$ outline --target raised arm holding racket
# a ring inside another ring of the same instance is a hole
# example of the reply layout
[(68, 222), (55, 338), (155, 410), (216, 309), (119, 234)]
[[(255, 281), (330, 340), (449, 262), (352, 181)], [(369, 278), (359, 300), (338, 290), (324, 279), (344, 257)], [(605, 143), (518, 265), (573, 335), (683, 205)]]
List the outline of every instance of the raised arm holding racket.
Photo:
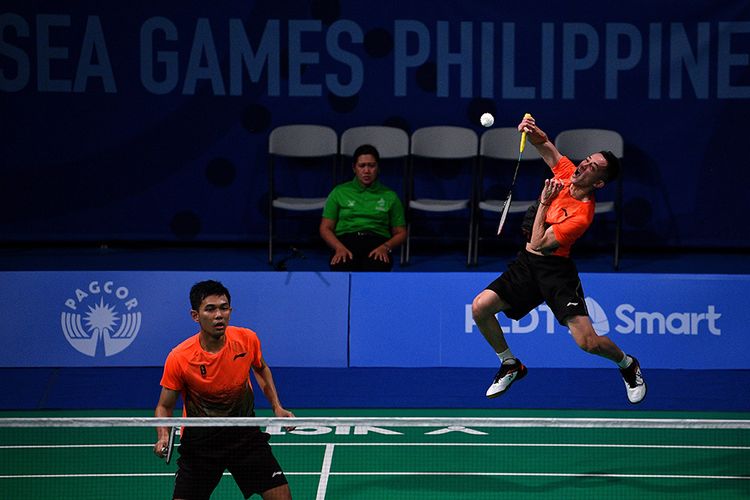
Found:
[(624, 353), (610, 338), (597, 335), (589, 317), (582, 287), (576, 266), (570, 258), (571, 247), (585, 232), (593, 220), (595, 209), (595, 191), (616, 178), (619, 172), (619, 160), (609, 151), (593, 152), (576, 166), (557, 149), (528, 113), (518, 125), (518, 129), (537, 150), (552, 171), (553, 178), (546, 180), (537, 204), (528, 211), (523, 226), (528, 228), (526, 246), (509, 265), (507, 270), (474, 298), (472, 305), (472, 316), (480, 331), (497, 355), (501, 365), (486, 393), (487, 398), (499, 397), (514, 383), (526, 376), (527, 368), (511, 351), (495, 314), (502, 312), (510, 319), (519, 320), (542, 303), (546, 303), (560, 324), (569, 329), (578, 347), (589, 353), (604, 357), (618, 365), (625, 385), (627, 398), (633, 404), (641, 402), (646, 394), (646, 386), (637, 359)]

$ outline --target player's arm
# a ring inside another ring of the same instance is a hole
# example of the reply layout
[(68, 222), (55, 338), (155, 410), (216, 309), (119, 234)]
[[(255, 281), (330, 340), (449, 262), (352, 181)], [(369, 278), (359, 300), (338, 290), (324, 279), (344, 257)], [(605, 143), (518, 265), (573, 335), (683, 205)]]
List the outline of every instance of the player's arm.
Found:
[(253, 366), (253, 371), (258, 384), (272, 408), (275, 416), (280, 417), (294, 417), (293, 413), (285, 409), (281, 404), (274, 383), (270, 367), (266, 364), (265, 360), (261, 357), (260, 366)]
[[(162, 388), (159, 399), (154, 413), (155, 417), (162, 418), (169, 418), (173, 416), (173, 411), (176, 405), (179, 395), (179, 391), (175, 391), (162, 386)], [(154, 446), (154, 453), (161, 458), (163, 449), (168, 446), (170, 427), (157, 427), (157, 441)]]
[(532, 249), (543, 254), (550, 254), (556, 250), (560, 245), (554, 233), (553, 226), (545, 227), (546, 216), (550, 203), (559, 193), (563, 187), (563, 182), (558, 179), (546, 179), (544, 187), (540, 196), (540, 202), (532, 227), (531, 238), (529, 242)]
[(535, 147), (545, 162), (551, 169), (556, 165), (562, 156), (558, 150), (548, 137), (546, 133), (537, 126), (533, 117), (529, 115), (525, 115), (518, 127), (519, 132), (526, 132), (528, 141)]

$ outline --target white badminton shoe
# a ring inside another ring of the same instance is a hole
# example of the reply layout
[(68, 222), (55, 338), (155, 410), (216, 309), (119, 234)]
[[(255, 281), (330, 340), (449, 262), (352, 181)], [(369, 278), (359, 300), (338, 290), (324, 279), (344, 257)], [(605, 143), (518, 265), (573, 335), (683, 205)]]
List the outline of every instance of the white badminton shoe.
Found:
[(632, 362), (630, 366), (620, 370), (626, 388), (628, 400), (633, 404), (639, 403), (645, 398), (647, 390), (646, 384), (641, 372), (639, 362), (635, 357), (631, 356)]
[(486, 398), (494, 398), (499, 396), (506, 392), (515, 381), (524, 377), (527, 373), (527, 369), (517, 358), (514, 363), (503, 363), (501, 367), (496, 374), (491, 385), (489, 387), (486, 392)]

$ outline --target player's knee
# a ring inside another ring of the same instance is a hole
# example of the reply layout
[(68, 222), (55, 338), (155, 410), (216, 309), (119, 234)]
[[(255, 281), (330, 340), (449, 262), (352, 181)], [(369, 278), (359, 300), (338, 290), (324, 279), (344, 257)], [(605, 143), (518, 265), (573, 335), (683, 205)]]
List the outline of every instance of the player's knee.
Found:
[(476, 323), (490, 318), (503, 309), (503, 301), (493, 292), (484, 291), (475, 297), (472, 303), (472, 317)]
[(597, 337), (588, 336), (578, 340), (577, 341), (578, 346), (587, 353), (596, 355), (600, 354), (600, 346)]

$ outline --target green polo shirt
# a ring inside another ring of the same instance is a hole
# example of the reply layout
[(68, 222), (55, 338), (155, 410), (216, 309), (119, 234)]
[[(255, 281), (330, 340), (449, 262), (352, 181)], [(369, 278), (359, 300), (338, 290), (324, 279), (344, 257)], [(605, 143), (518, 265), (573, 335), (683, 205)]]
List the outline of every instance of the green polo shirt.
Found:
[(405, 226), (405, 219), (403, 206), (396, 193), (376, 180), (370, 187), (364, 188), (355, 177), (353, 180), (337, 185), (328, 196), (323, 212), (322, 217), (336, 221), (335, 231), (336, 235), (362, 231), (374, 232), (387, 238), (391, 238), (391, 228)]

